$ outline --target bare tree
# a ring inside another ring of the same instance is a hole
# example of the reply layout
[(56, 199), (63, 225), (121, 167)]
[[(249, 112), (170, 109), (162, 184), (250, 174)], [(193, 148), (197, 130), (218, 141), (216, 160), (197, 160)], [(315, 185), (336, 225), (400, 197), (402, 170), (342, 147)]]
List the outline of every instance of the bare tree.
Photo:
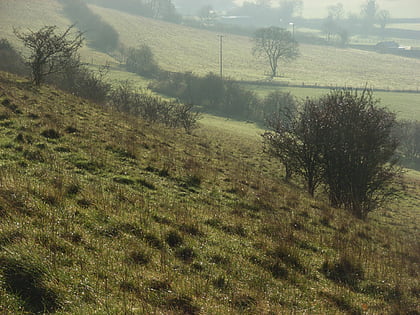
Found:
[(268, 57), (272, 77), (277, 76), (278, 63), (280, 59), (287, 61), (295, 59), (299, 54), (297, 43), (290, 32), (281, 28), (272, 26), (274, 27), (262, 28), (257, 30), (254, 39), (255, 45), (253, 51), (254, 55)]
[(352, 89), (335, 90), (316, 100), (306, 99), (297, 117), (288, 125), (273, 115), (269, 124), (272, 131), (263, 135), (266, 144), (271, 153), (278, 157), (286, 167), (286, 173), (290, 167), (305, 179), (308, 191), (312, 196), (318, 184), (322, 183), (328, 193), (331, 205), (347, 209), (357, 217), (364, 218), (371, 211), (378, 207), (390, 197), (395, 195), (392, 185), (393, 181), (400, 173), (400, 169), (396, 164), (396, 151), (398, 142), (393, 134), (396, 125), (395, 114), (377, 106), (378, 102), (373, 96), (371, 90), (366, 89), (360, 93)]
[(302, 176), (306, 183), (306, 188), (309, 194), (314, 195), (316, 187), (320, 184), (321, 175), (320, 152), (316, 125), (318, 120), (308, 118), (315, 114), (316, 102), (308, 99), (305, 103), (302, 110), (298, 115), (286, 109), (277, 113), (273, 113), (267, 120), (267, 124), (271, 131), (266, 132), (262, 135), (266, 152), (278, 158), (284, 166), (286, 171), (285, 180), (289, 181), (293, 173), (295, 173)]
[(72, 32), (75, 25), (71, 25), (62, 33), (57, 35), (57, 26), (46, 26), (37, 31), (30, 31), (27, 33), (21, 33), (15, 29), (15, 34), (23, 43), (26, 48), (30, 51), (30, 55), (26, 59), (27, 63), (30, 67), (32, 72), (33, 82), (38, 86), (42, 83), (47, 76), (53, 74), (62, 72), (70, 67), (77, 67), (81, 64), (79, 63), (78, 50), (82, 45), (84, 40), (82, 32), (78, 31)]

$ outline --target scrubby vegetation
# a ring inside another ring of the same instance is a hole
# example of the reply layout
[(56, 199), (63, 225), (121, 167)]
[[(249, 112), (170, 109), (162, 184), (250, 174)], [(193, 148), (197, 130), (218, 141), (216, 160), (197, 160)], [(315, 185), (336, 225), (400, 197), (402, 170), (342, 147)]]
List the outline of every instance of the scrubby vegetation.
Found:
[(308, 193), (313, 196), (317, 187), (321, 184), (328, 193), (331, 205), (335, 207), (343, 207), (349, 210), (355, 215), (362, 218), (380, 206), (388, 199), (395, 196), (395, 190), (392, 186), (400, 172), (397, 166), (396, 152), (398, 145), (398, 141), (394, 134), (397, 124), (395, 115), (378, 105), (379, 101), (374, 98), (372, 91), (367, 89), (360, 91), (350, 89), (332, 90), (329, 94), (316, 99), (307, 99), (295, 117), (290, 111), (271, 116), (268, 121), (268, 125), (273, 130), (263, 134), (264, 141), (267, 146), (267, 151), (279, 158), (286, 168), (286, 179), (290, 178), (292, 172), (300, 174), (304, 179)]
[(128, 48), (126, 52), (122, 52), (125, 56), (125, 66), (128, 71), (133, 72), (142, 76), (151, 78), (158, 77), (161, 70), (155, 60), (154, 55), (149, 46), (144, 44), (138, 48)]

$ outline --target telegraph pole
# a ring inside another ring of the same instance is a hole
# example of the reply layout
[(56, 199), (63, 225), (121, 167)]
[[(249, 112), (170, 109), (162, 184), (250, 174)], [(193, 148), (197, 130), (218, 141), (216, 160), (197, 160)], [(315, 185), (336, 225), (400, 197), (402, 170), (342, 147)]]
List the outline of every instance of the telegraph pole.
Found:
[(219, 56), (220, 72), (220, 77), (223, 78), (223, 39), (224, 35), (217, 35), (219, 38), (220, 42), (219, 47), (220, 47)]

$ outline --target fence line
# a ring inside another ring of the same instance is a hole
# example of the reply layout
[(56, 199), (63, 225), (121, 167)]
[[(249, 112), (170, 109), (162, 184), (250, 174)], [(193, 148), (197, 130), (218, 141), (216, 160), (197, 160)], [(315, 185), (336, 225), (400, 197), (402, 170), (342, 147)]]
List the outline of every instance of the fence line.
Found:
[[(302, 88), (325, 89), (338, 89), (349, 88), (349, 86), (327, 85), (320, 85), (316, 83), (314, 84), (305, 84), (304, 82), (301, 84), (292, 84), (285, 82), (278, 82), (262, 81), (240, 80), (232, 80), (235, 82), (241, 84), (247, 84), (263, 86), (267, 86), (290, 87)], [(408, 93), (420, 93), (420, 89), (418, 87), (416, 90), (410, 89), (394, 89), (386, 88), (388, 89), (380, 88), (372, 88), (373, 91), (378, 92), (385, 92)], [(352, 87), (358, 89), (362, 89), (365, 87)]]

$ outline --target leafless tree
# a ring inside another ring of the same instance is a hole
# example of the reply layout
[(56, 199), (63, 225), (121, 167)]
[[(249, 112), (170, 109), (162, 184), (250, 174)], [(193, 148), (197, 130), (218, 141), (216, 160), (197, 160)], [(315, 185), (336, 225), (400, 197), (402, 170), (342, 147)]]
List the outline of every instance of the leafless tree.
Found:
[(15, 34), (23, 43), (26, 48), (30, 51), (30, 55), (26, 59), (28, 65), (30, 66), (34, 83), (38, 86), (44, 82), (45, 78), (49, 75), (62, 72), (71, 67), (78, 67), (80, 64), (78, 54), (78, 50), (82, 45), (84, 40), (83, 33), (79, 31), (74, 31), (74, 25), (70, 26), (61, 34), (57, 33), (57, 26), (45, 26), (37, 31), (30, 30), (26, 33), (22, 33), (14, 29)]
[(254, 55), (267, 57), (271, 70), (272, 77), (277, 76), (278, 63), (280, 59), (286, 60), (284, 61), (295, 59), (299, 54), (297, 44), (291, 33), (284, 29), (272, 26), (274, 27), (262, 28), (257, 30), (254, 39), (255, 45), (253, 51)]

